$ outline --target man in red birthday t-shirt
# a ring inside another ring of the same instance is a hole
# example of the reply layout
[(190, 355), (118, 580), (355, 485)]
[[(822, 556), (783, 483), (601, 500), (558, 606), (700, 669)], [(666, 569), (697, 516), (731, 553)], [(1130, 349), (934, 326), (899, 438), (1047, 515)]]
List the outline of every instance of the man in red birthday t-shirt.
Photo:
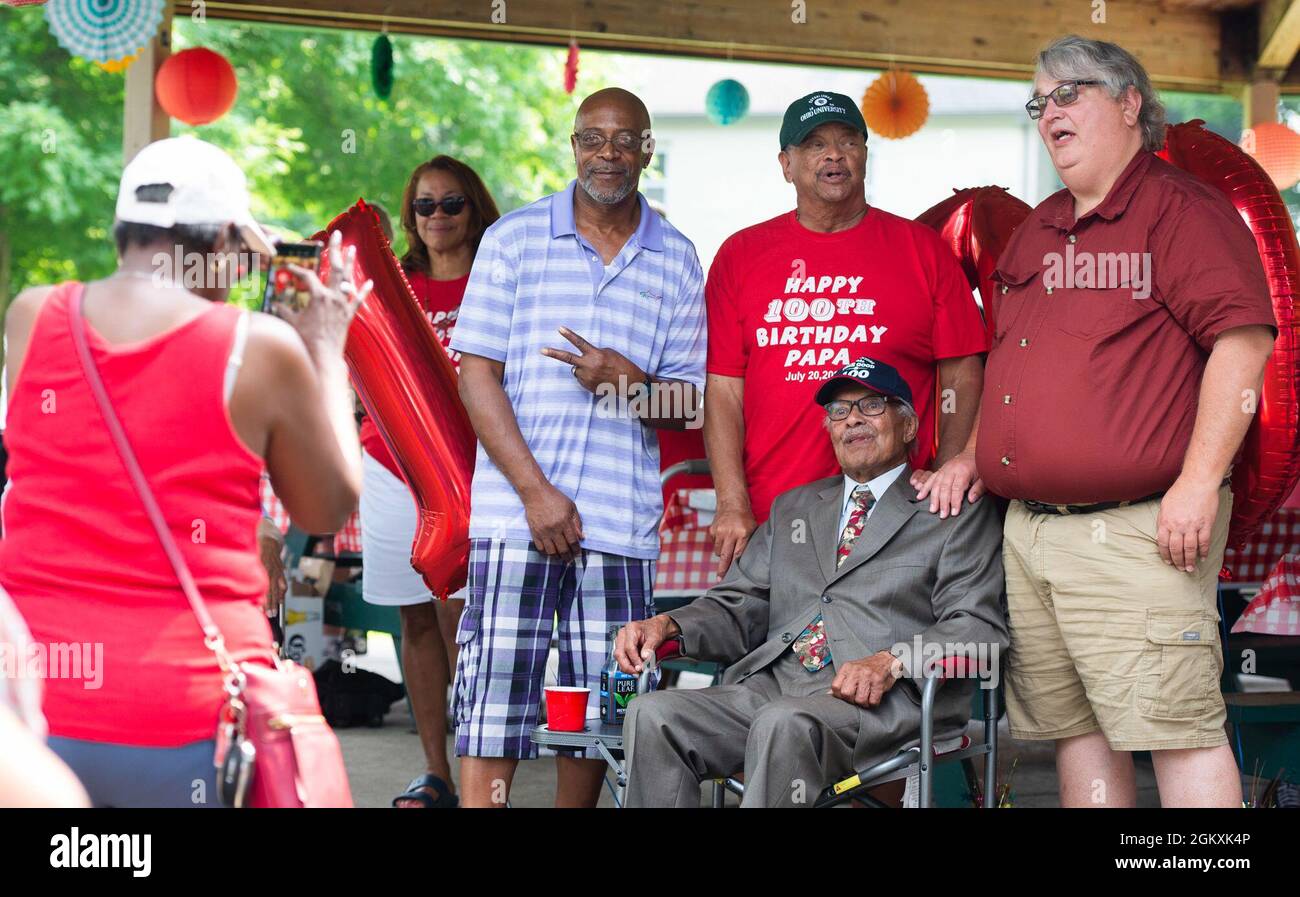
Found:
[(767, 517), (772, 500), (783, 491), (835, 473), (837, 462), (817, 424), (824, 412), (800, 400), (810, 386), (865, 353), (889, 363), (913, 386), (920, 429), (911, 462), (918, 471), (948, 462), (963, 449), (974, 421), (982, 386), (982, 355), (989, 348), (981, 314), (953, 254), (928, 227), (868, 206), (865, 195), (866, 125), (853, 100), (837, 93), (815, 92), (789, 105), (781, 129), (779, 158), (786, 180), (796, 186), (796, 210), (740, 231), (723, 243), (711, 267), (706, 287), (709, 333), (704, 433), (719, 502), (712, 533), (721, 573), (742, 553), (752, 530)]

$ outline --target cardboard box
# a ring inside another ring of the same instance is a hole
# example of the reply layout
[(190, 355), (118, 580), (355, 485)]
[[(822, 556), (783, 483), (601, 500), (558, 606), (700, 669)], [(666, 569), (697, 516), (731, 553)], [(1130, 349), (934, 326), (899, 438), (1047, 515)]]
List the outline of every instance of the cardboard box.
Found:
[(289, 575), (284, 611), (284, 642), (283, 655), (313, 671), (328, 658), (330, 645), (335, 639), (326, 640), (323, 627), (324, 613), (324, 597), (333, 581), (334, 561), (315, 557), (304, 557)]

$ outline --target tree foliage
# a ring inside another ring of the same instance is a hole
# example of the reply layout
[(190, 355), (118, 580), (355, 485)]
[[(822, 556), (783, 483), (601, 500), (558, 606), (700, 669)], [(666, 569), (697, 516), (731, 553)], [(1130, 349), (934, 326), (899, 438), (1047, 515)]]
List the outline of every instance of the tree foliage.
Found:
[[(280, 231), (303, 236), (316, 231), (360, 196), (384, 204), (396, 219), (402, 189), (413, 167), (440, 152), (457, 156), (478, 170), (504, 212), (563, 186), (573, 166), (567, 143), (577, 99), (562, 92), (564, 50), (393, 35), (395, 88), (387, 102), (374, 96), (369, 69), (374, 33), (239, 24), (177, 17), (172, 49), (203, 45), (226, 55), (236, 70), (240, 88), (234, 109), (219, 121), (196, 128), (173, 122), (173, 134), (194, 133), (229, 150), (247, 173), (254, 196), (254, 213)], [(0, 157), (6, 161), (0, 180), (0, 301), (5, 302), (25, 285), (104, 276), (113, 269), (111, 225), (122, 156), (124, 77), (67, 54), (53, 39), (38, 8), (0, 8)], [(584, 82), (599, 75), (599, 62), (584, 68)], [(394, 248), (405, 249), (400, 230)]]
[(111, 76), (85, 60), (69, 58), (49, 34), (40, 9), (0, 9), (0, 157), (5, 163), (0, 178), (0, 300), (5, 303), (22, 286), (111, 269), (114, 254), (109, 236), (121, 160), (123, 83), (121, 76)]

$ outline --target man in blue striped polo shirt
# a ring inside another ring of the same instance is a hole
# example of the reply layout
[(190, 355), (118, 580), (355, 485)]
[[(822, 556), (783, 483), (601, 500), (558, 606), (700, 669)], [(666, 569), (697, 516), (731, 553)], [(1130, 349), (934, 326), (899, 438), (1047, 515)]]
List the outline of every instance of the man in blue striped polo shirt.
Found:
[[(656, 429), (697, 426), (706, 360), (701, 268), (692, 243), (652, 210), (636, 187), (653, 151), (650, 117), (642, 101), (627, 91), (609, 88), (590, 95), (579, 107), (571, 140), (578, 177), (566, 188), (505, 216), (485, 232), (467, 285), (451, 347), (462, 354), (459, 390), (479, 440), (473, 484), (468, 598), (456, 638), (460, 648), (455, 685), (456, 752), (462, 759), (461, 795), (464, 806), (504, 806), (518, 759), (537, 756), (528, 734), (537, 721), (553, 620), (559, 615), (559, 685), (590, 688), (589, 716), (596, 715), (599, 676), (608, 652), (607, 628), (650, 616), (661, 500)], [(590, 753), (558, 758), (557, 806), (593, 806), (599, 795), (605, 761)]]

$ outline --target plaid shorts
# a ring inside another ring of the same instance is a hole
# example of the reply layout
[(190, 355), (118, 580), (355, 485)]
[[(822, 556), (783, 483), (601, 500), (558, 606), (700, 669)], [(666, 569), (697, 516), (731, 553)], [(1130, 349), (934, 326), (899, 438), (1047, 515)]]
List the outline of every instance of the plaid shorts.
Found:
[[(538, 551), (531, 542), (519, 540), (471, 539), (467, 598), (456, 636), (459, 651), (454, 690), (454, 712), (457, 756), (535, 758), (538, 751), (529, 734), (538, 723), (551, 636), (557, 615), (559, 655), (558, 686), (587, 686), (591, 691), (588, 718), (598, 716), (600, 674), (608, 656), (608, 627), (652, 616), (655, 562), (586, 550), (576, 559), (566, 562)], [(598, 752), (589, 749), (584, 756), (599, 758)]]

